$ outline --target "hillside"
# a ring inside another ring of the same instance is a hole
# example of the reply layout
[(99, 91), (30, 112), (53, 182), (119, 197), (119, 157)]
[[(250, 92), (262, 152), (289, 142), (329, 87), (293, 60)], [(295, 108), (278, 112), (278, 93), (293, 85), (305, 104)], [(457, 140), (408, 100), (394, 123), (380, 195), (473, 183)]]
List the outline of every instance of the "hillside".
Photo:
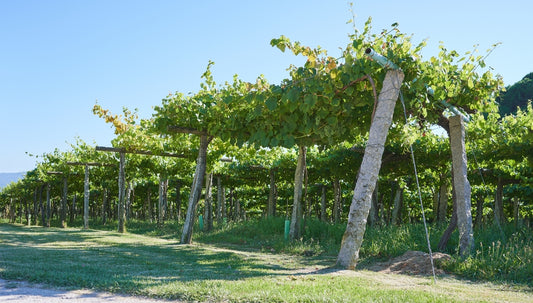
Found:
[(0, 173), (0, 189), (5, 187), (7, 185), (12, 182), (14, 182), (20, 179), (24, 176), (26, 172), (17, 172), (13, 173)]
[(512, 85), (507, 87), (506, 91), (502, 92), (498, 100), (500, 107), (500, 113), (502, 116), (510, 114), (516, 114), (518, 108), (525, 110), (529, 101), (533, 99), (533, 72), (523, 77), (521, 80)]

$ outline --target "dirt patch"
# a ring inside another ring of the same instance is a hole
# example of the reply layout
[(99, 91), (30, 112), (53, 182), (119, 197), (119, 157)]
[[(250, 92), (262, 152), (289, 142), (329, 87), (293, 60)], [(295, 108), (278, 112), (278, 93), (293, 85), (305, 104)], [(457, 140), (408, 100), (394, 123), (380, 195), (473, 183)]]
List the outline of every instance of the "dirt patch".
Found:
[[(401, 256), (392, 259), (386, 262), (381, 262), (375, 263), (364, 268), (371, 271), (386, 273), (420, 275), (432, 275), (432, 268), (429, 254), (419, 251), (408, 251)], [(444, 270), (440, 268), (440, 264), (444, 261), (450, 260), (451, 256), (447, 254), (437, 252), (432, 254), (434, 262), (436, 275), (440, 275), (445, 274)]]
[[(0, 278), (0, 302), (21, 303), (153, 303), (170, 302), (135, 296), (108, 293), (85, 289), (79, 290), (68, 290), (56, 288), (48, 286), (20, 281), (7, 281)], [(171, 301), (174, 302), (181, 302), (179, 301)]]
[[(366, 270), (380, 273), (419, 276), (433, 276), (430, 257), (428, 253), (417, 251), (408, 251), (402, 255), (385, 262), (379, 262), (362, 265), (357, 265), (355, 270), (349, 270), (340, 268), (333, 266), (320, 266), (306, 267), (293, 270), (289, 270), (289, 273), (295, 275), (314, 275), (312, 274), (339, 276), (356, 275), (362, 271), (360, 270)], [(442, 263), (451, 259), (451, 256), (444, 253), (436, 252), (432, 254), (433, 258), (436, 275), (443, 275), (447, 273), (442, 268)]]

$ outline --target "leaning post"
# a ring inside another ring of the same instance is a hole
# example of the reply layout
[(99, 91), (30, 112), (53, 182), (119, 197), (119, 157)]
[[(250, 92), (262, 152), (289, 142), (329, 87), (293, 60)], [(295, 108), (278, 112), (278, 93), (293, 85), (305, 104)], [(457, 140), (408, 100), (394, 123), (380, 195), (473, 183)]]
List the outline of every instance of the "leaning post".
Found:
[(344, 268), (354, 269), (359, 257), (359, 252), (362, 244), (367, 222), (368, 215), (371, 207), (371, 199), (376, 185), (381, 164), (384, 147), (393, 116), (395, 105), (399, 95), (401, 84), (404, 78), (403, 72), (393, 63), (386, 58), (376, 53), (371, 49), (367, 49), (366, 54), (386, 68), (388, 68), (379, 96), (374, 118), (370, 127), (368, 140), (354, 191), (353, 197), (348, 216), (348, 221), (341, 245), (337, 260), (337, 265)]

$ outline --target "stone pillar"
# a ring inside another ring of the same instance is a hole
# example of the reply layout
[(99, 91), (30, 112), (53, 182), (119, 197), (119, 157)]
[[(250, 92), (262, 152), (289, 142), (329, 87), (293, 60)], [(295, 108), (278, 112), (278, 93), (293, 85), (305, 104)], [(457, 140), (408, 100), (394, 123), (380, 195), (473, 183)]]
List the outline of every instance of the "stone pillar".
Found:
[(369, 130), (369, 136), (360, 168), (348, 216), (348, 223), (342, 241), (337, 261), (338, 266), (350, 269), (354, 269), (359, 256), (359, 251), (363, 241), (363, 237), (366, 228), (367, 220), (371, 205), (371, 199), (377, 180), (382, 161), (382, 157), (386, 140), (393, 117), (395, 105), (399, 95), (401, 85), (404, 78), (403, 72), (399, 70), (389, 70), (387, 73), (383, 82), (383, 86), (378, 97), (378, 101), (374, 117)]
[(474, 246), (474, 241), (472, 224), (471, 203), (471, 188), (467, 176), (467, 160), (465, 146), (465, 130), (461, 116), (454, 116), (449, 118), (450, 130), (450, 139), (452, 158), (452, 162), (454, 178), (453, 179), (457, 202), (457, 220), (459, 232), (459, 251), (461, 256), (469, 255), (472, 251)]

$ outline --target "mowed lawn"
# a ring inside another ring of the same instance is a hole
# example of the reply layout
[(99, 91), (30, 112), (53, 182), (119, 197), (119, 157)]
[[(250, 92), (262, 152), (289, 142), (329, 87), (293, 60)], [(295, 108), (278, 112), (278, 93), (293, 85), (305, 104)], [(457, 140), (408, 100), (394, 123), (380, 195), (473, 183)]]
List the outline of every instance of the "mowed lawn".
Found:
[(189, 301), (264, 302), (533, 302), (533, 292), (508, 286), (486, 283), (476, 283), (447, 276), (438, 277), (436, 284), (431, 277), (385, 274), (362, 270), (348, 271), (330, 268), (335, 260), (331, 257), (307, 257), (223, 248), (207, 244), (179, 245), (177, 241), (128, 233), (124, 234), (109, 231), (31, 227), (0, 223), (0, 277), (10, 280), (21, 280), (47, 284), (53, 287), (62, 287), (72, 289), (83, 288), (168, 299), (177, 299)]

